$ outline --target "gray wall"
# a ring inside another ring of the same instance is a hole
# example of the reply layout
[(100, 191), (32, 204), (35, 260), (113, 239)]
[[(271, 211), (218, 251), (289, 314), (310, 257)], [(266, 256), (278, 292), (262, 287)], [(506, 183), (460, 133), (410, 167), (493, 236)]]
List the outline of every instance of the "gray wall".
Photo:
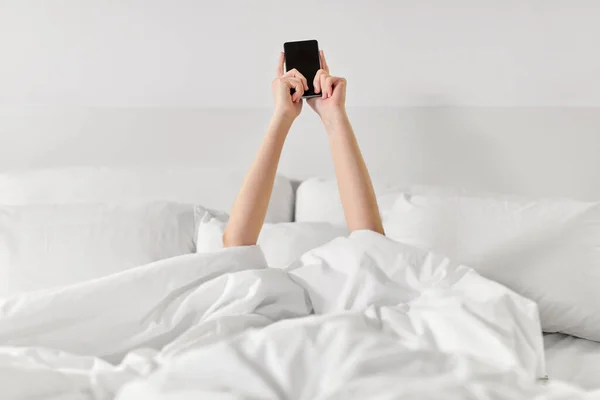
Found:
[[(328, 55), (333, 72), (349, 79), (348, 107), (371, 171), (380, 179), (404, 182), (456, 185), (495, 191), (600, 198), (600, 78), (600, 52), (595, 50), (600, 32), (600, 3), (593, 1), (473, 0), (439, 1), (303, 1), (303, 7), (277, 1), (55, 0), (50, 2), (0, 0), (0, 169), (88, 164), (187, 164), (246, 168), (268, 123), (271, 103), (270, 84), (278, 51), (285, 40), (317, 38)], [(307, 106), (288, 139), (280, 171), (294, 178), (332, 174), (325, 135), (316, 118)]]

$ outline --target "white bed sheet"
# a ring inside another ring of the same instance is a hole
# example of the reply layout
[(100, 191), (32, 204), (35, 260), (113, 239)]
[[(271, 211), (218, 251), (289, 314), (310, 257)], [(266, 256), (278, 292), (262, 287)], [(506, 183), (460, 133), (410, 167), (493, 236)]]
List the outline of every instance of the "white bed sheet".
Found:
[(600, 343), (567, 335), (556, 333), (544, 335), (544, 343), (546, 359), (546, 364), (548, 375), (551, 380), (561, 380), (588, 390), (600, 389)]
[(257, 246), (225, 249), (218, 252), (180, 256), (69, 287), (33, 292), (0, 301), (0, 398), (15, 400), (102, 400), (291, 399), (440, 399), (486, 398), (492, 400), (578, 400), (599, 399), (600, 392), (590, 393), (555, 380), (540, 386), (535, 379), (546, 375), (540, 324), (536, 304), (446, 258), (406, 246), (372, 232), (362, 231), (312, 250), (284, 270), (270, 268)]

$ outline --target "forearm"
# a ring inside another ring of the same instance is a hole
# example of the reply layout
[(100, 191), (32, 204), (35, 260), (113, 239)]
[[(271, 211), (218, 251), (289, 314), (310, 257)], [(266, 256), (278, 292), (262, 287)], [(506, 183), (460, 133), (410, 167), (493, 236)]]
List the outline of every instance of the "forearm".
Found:
[(340, 112), (323, 120), (328, 134), (333, 161), (346, 222), (350, 231), (365, 229), (384, 234), (380, 213), (371, 180), (350, 122), (344, 110)]
[(225, 247), (252, 245), (256, 244), (261, 229), (266, 215), (280, 157), (287, 134), (291, 126), (293, 119), (275, 116), (271, 121), (265, 136), (234, 203), (227, 226), (224, 233), (223, 240)]

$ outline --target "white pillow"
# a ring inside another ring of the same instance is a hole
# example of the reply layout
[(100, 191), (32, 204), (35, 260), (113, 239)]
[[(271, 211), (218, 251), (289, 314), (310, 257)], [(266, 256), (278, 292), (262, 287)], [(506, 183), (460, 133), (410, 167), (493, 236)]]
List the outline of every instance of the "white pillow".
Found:
[(71, 284), (107, 275), (154, 261), (194, 252), (195, 226), (193, 206), (174, 203), (156, 202), (140, 204), (134, 203), (112, 205), (108, 204), (52, 205), (0, 206), (0, 296), (6, 296), (34, 290)]
[[(310, 250), (320, 246), (340, 236), (346, 236), (350, 233), (346, 228), (326, 223), (295, 223), (264, 224), (259, 236), (257, 244), (262, 248), (269, 266), (281, 268), (286, 266), (299, 259), (301, 255)], [(197, 251), (201, 253), (214, 251), (223, 248), (222, 238), (229, 216), (225, 213), (208, 209), (196, 205), (196, 217), (198, 221)]]
[[(179, 167), (75, 167), (14, 172), (0, 174), (0, 204), (20, 205), (25, 204), (50, 204), (101, 203), (167, 201), (191, 204), (202, 204), (208, 207), (228, 210), (233, 203), (245, 176), (245, 171), (235, 171), (180, 166)], [(283, 177), (277, 175), (274, 185), (266, 218), (267, 222), (288, 222), (293, 220), (294, 194), (291, 182)]]
[(593, 340), (600, 341), (600, 239), (600, 203), (589, 203), (565, 200), (521, 201), (499, 200), (493, 198), (402, 196), (397, 200), (393, 211), (384, 222), (385, 233), (391, 238), (418, 247), (443, 253), (449, 257), (474, 268), (484, 276), (499, 282), (539, 303), (543, 329), (548, 332), (561, 332)]
[[(311, 178), (302, 182), (297, 190), (295, 209), (295, 221), (308, 222), (327, 222), (338, 225), (345, 225), (344, 215), (336, 180), (328, 178)], [(522, 196), (511, 194), (500, 194), (460, 187), (413, 184), (394, 184), (374, 181), (374, 188), (382, 218), (386, 218), (393, 208), (394, 204), (398, 197), (407, 194), (447, 197), (460, 196), (483, 197), (491, 197), (517, 201), (527, 200)]]
[[(340, 226), (346, 226), (345, 219), (336, 179), (320, 178), (312, 178), (304, 181), (300, 184), (296, 192), (295, 217), (295, 222), (325, 222)], [(375, 183), (374, 188), (382, 217), (384, 217), (393, 207), (394, 202), (400, 193), (406, 192), (406, 187), (399, 185), (387, 185)]]

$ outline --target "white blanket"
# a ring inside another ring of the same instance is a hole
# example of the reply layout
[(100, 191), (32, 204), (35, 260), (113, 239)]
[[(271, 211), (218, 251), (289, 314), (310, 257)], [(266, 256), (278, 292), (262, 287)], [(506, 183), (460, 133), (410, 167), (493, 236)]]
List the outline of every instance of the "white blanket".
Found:
[(536, 304), (443, 257), (419, 251), (371, 232), (355, 232), (348, 238), (340, 238), (303, 256), (286, 270), (267, 268), (259, 247), (226, 249), (216, 253), (181, 256), (68, 288), (31, 293), (0, 301), (0, 398), (5, 399), (214, 399), (402, 399), (455, 398), (519, 399), (532, 398), (573, 399), (594, 397), (560, 383), (538, 384), (535, 379), (545, 375), (542, 341)]

